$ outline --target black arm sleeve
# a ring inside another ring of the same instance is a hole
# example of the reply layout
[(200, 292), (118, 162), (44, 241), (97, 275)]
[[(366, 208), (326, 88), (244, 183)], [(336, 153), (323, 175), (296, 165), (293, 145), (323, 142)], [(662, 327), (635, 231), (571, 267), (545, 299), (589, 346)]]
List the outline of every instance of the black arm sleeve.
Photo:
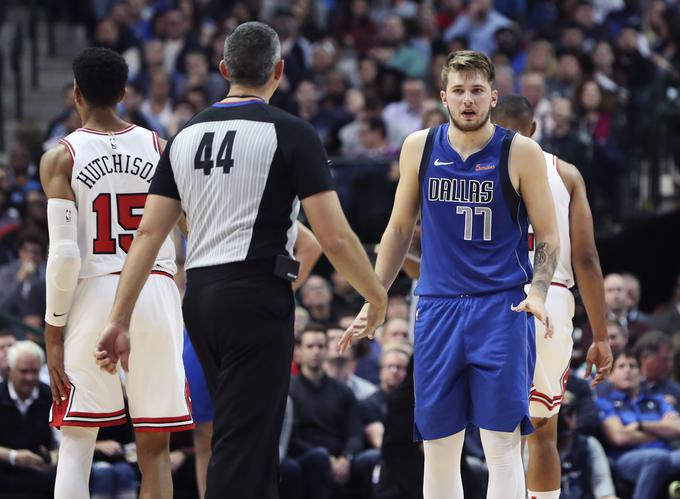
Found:
[(334, 190), (333, 180), (329, 167), (329, 162), (324, 148), (318, 135), (312, 126), (304, 122), (297, 120), (280, 124), (278, 131), (280, 145), (284, 151), (284, 156), (290, 165), (291, 181), (294, 191), (300, 200), (323, 191)]
[(167, 144), (163, 153), (160, 158), (153, 177), (148, 193), (173, 198), (179, 200), (181, 199), (178, 190), (175, 180), (170, 161), (170, 154), (171, 146), (173, 141), (171, 139)]

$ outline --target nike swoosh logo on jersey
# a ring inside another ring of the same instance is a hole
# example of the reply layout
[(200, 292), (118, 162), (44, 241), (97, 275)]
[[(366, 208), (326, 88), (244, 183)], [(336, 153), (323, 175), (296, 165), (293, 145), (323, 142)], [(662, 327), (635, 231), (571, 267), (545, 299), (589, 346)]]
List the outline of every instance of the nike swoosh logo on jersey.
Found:
[(442, 162), (437, 158), (434, 163), (435, 166), (439, 166), (450, 165), (454, 163), (453, 161), (451, 162)]
[(53, 316), (56, 317), (60, 317), (65, 315), (65, 313), (59, 314), (53, 313)]

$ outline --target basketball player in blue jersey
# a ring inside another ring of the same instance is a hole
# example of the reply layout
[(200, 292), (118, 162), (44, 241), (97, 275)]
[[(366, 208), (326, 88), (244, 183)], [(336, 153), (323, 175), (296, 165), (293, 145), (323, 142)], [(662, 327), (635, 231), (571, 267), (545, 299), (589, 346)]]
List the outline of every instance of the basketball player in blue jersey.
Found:
[[(529, 312), (546, 325), (546, 335), (552, 334), (544, 303), (559, 254), (559, 239), (543, 153), (535, 141), (490, 123), (489, 115), (497, 100), (493, 65), (485, 55), (468, 50), (450, 54), (443, 68), (441, 98), (450, 115), (450, 123), (409, 135), (404, 144), (400, 160), (400, 179), (390, 220), (381, 241), (375, 270), (386, 289), (390, 287), (404, 261), (420, 209), (422, 250), (420, 279), (415, 293), (420, 297), (416, 315), (414, 365), (416, 434), (425, 441), (424, 499), (459, 499), (463, 497), (460, 463), (466, 425), (479, 426), (489, 470), (488, 499), (519, 499), (525, 496), (524, 472), (521, 457), (521, 434), (533, 431), (529, 416), (529, 390), (533, 373), (531, 348), (535, 348)], [(362, 328), (370, 306), (366, 304), (339, 344), (346, 349), (354, 338), (362, 336)], [(536, 242), (533, 276), (528, 256), (528, 216), (532, 221)], [(531, 281), (531, 288), (526, 296), (522, 287)]]
[[(583, 179), (576, 167), (550, 154), (545, 152), (548, 177), (555, 206), (560, 243), (560, 253), (546, 303), (553, 325), (553, 336), (547, 339), (541, 334), (542, 324), (536, 324), (536, 347), (537, 359), (532, 390), (530, 396), (530, 414), (536, 430), (528, 439), (529, 457), (527, 480), (529, 499), (560, 499), (561, 467), (557, 444), (557, 418), (566, 385), (572, 351), (572, 318), (574, 311), (574, 299), (570, 289), (577, 282), (593, 331), (594, 341), (588, 350), (586, 373), (590, 375), (593, 364), (597, 369), (592, 384), (596, 385), (607, 377), (612, 365), (612, 357), (605, 321), (604, 284), (594, 237), (593, 222)], [(501, 97), (491, 116), (492, 122), (528, 137), (532, 136), (536, 127), (531, 106), (523, 96), (509, 95)]]

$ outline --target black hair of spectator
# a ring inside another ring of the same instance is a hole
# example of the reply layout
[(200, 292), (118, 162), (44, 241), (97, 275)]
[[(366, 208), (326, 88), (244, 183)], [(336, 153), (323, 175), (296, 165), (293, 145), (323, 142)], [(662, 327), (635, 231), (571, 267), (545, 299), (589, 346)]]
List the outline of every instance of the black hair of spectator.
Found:
[(43, 254), (47, 251), (47, 241), (44, 235), (40, 231), (32, 229), (26, 229), (20, 233), (17, 239), (17, 249), (19, 250), (26, 244), (36, 244), (40, 246)]
[(505, 120), (509, 120), (519, 125), (522, 130), (529, 128), (533, 120), (533, 110), (531, 104), (524, 96), (515, 94), (511, 95), (506, 95), (502, 96), (498, 99), (496, 107), (491, 110), (491, 119), (494, 123)]
[(0, 327), (0, 337), (10, 336), (14, 336), (14, 334), (8, 329), (7, 329)]
[(638, 361), (640, 361), (643, 355), (651, 354), (655, 354), (659, 352), (664, 345), (672, 348), (673, 344), (671, 338), (661, 331), (653, 330), (654, 331), (649, 331), (643, 334), (637, 342), (635, 348), (637, 355)]
[(123, 57), (115, 51), (100, 47), (90, 47), (83, 50), (73, 61), (73, 71), (77, 87), (90, 106), (106, 108), (114, 105), (123, 97), (128, 77), (128, 67)]
[(637, 351), (633, 347), (627, 346), (626, 348), (614, 355), (612, 363), (612, 370), (618, 359), (622, 357), (635, 359), (639, 369), (639, 359), (637, 355)]
[(384, 139), (387, 135), (386, 125), (381, 117), (369, 117), (371, 118), (366, 118), (362, 121), (368, 126), (369, 131), (379, 131)]
[(238, 26), (225, 40), (224, 49), (224, 62), (227, 68), (231, 84), (242, 85), (248, 87), (260, 87), (267, 83), (276, 65), (281, 58), (280, 40), (276, 32), (266, 24), (258, 22), (248, 22)]

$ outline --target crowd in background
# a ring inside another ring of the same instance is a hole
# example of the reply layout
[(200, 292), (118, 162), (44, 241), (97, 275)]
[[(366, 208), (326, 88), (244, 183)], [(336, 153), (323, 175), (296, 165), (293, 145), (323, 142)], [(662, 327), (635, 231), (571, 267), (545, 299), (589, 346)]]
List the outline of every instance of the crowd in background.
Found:
[[(659, 0), (252, 0), (233, 2), (202, 0), (83, 0), (58, 3), (54, 14), (83, 31), (91, 44), (112, 48), (125, 56), (130, 68), (129, 84), (119, 112), (126, 120), (157, 131), (163, 138), (171, 138), (196, 112), (226, 96), (229, 87), (217, 71), (225, 38), (239, 23), (257, 19), (273, 25), (281, 39), (286, 72), (272, 103), (312, 123), (333, 159), (337, 190), (353, 227), (366, 242), (375, 242), (385, 225), (399, 173), (396, 164), (402, 142), (408, 133), (449, 120), (439, 98), (441, 68), (450, 50), (469, 48), (489, 54), (496, 68), (498, 94), (522, 93), (533, 106), (538, 127), (534, 137), (545, 149), (576, 165), (585, 178), (598, 229), (618, 221), (634, 200), (639, 165), (665, 157), (680, 166), (680, 2)], [(297, 374), (291, 393), (293, 415), (290, 441), (285, 452), (287, 496), (323, 499), (330, 489), (344, 490), (351, 497), (369, 497), (378, 479), (388, 394), (405, 380), (410, 353), (409, 281), (404, 277), (391, 299), (387, 322), (376, 342), (357, 345), (346, 357), (335, 354), (334, 342), (362, 302), (345, 281), (333, 272), (328, 279), (314, 274), (299, 292)], [(634, 275), (611, 274), (605, 282), (609, 336), (616, 358), (611, 380), (594, 395), (581, 379), (583, 358), (592, 338), (582, 307), (576, 309), (573, 372), (560, 419), (563, 462), (571, 466), (564, 476), (564, 498), (622, 496), (633, 492), (629, 461), (643, 458), (656, 478), (679, 463), (678, 434), (620, 435), (605, 422), (617, 417), (625, 429), (643, 417), (671, 418), (680, 407), (680, 278), (672, 296), (654, 310), (640, 312), (640, 285)], [(20, 123), (11, 142), (7, 164), (0, 163), (0, 375), (36, 401), (26, 406), (0, 385), (0, 412), (0, 447), (21, 441), (4, 418), (13, 417), (32, 425), (31, 411), (44, 411), (50, 394), (38, 383), (43, 359), (24, 342), (8, 357), (6, 349), (18, 339), (40, 342), (45, 304), (45, 264), (47, 245), (46, 198), (37, 179), (40, 155), (81, 125), (74, 107), (72, 82), (64, 82), (62, 111), (43, 127), (33, 122)], [(136, 469), (113, 464), (134, 461), (131, 432), (105, 436), (99, 454), (102, 495), (121, 484), (119, 497), (134, 496)], [(44, 432), (17, 464), (30, 484), (43, 483), (35, 477), (49, 472), (49, 451), (57, 445), (51, 433)], [(324, 374), (350, 389), (337, 391), (332, 403), (316, 407), (303, 377), (309, 373)], [(466, 447), (467, 493), (483, 494), (484, 457), (472, 434)], [(187, 489), (193, 488), (191, 439), (177, 439), (173, 465)], [(579, 468), (587, 459), (601, 458), (596, 473)], [(334, 459), (330, 474), (317, 471), (331, 455)], [(316, 410), (323, 411), (324, 427), (315, 428)], [(8, 474), (7, 465), (0, 463), (0, 478)], [(617, 492), (606, 484), (612, 472)]]

